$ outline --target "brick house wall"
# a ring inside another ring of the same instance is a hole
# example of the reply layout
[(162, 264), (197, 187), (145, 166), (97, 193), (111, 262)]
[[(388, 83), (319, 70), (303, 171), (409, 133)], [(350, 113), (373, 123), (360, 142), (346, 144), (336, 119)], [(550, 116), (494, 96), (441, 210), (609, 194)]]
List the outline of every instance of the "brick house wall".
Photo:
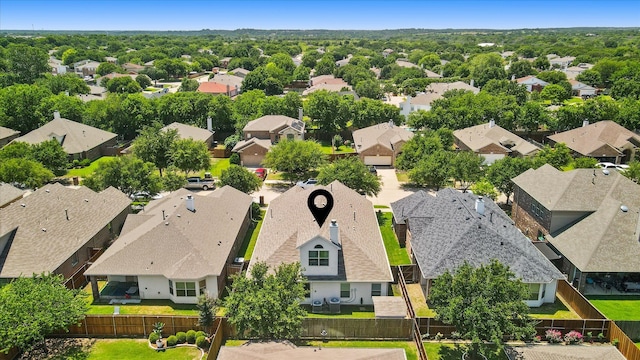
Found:
[(244, 138), (245, 140), (249, 140), (250, 138), (254, 137), (258, 139), (271, 139), (272, 143), (274, 141), (271, 136), (272, 134), (268, 131), (244, 131)]
[[(551, 226), (551, 217), (552, 213), (536, 201), (527, 193), (517, 186), (514, 186), (514, 200), (512, 206), (512, 217), (516, 226), (521, 230), (523, 234), (531, 239), (537, 239), (539, 232), (545, 235), (549, 235), (549, 230)], [(536, 206), (538, 211), (532, 208)]]

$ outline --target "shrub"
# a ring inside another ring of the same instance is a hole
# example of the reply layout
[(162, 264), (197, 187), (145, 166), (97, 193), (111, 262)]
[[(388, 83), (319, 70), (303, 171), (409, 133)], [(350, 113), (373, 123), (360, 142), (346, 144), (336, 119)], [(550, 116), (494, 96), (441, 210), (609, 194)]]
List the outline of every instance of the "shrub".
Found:
[(186, 342), (187, 336), (185, 332), (178, 332), (176, 335), (177, 339), (179, 344), (182, 344)]
[(80, 166), (82, 167), (86, 167), (90, 165), (91, 165), (91, 160), (89, 159), (82, 159), (79, 163)]
[(149, 334), (149, 338), (148, 339), (151, 344), (155, 344), (158, 339), (159, 341), (159, 337), (158, 333), (154, 332), (153, 332)]
[(207, 334), (203, 331), (197, 331), (196, 334), (196, 339), (201, 336), (205, 336), (206, 338)]
[(558, 330), (550, 329), (545, 332), (545, 339), (550, 343), (558, 343), (562, 342), (562, 335), (560, 331)]
[(603, 342), (605, 341), (605, 337), (603, 333), (602, 332), (597, 335), (598, 339), (599, 342)]
[(172, 335), (168, 337), (166, 341), (167, 342), (167, 346), (174, 346), (178, 343), (178, 339), (177, 336), (173, 335)]
[(617, 347), (619, 343), (619, 339), (618, 338), (614, 338), (611, 342), (611, 344), (615, 347)]
[(435, 341), (436, 340), (439, 341), (443, 338), (443, 334), (439, 332), (434, 336)]
[(209, 343), (208, 339), (204, 336), (198, 336), (196, 340), (196, 344), (199, 348), (203, 349), (207, 349), (209, 345)]
[(565, 343), (570, 344), (575, 344), (582, 343), (583, 339), (583, 335), (579, 332), (573, 330), (565, 334), (564, 339)]
[(240, 165), (241, 164), (240, 155), (237, 153), (232, 153), (230, 156), (229, 160), (230, 164)]
[(451, 338), (455, 340), (459, 339), (461, 338), (461, 334), (459, 332), (455, 331), (454, 330), (451, 334)]
[(186, 339), (187, 343), (192, 344), (194, 344), (196, 341), (196, 334), (195, 330), (188, 330), (186, 334)]
[(586, 340), (590, 342), (593, 342), (593, 333), (591, 332), (587, 332), (586, 336)]

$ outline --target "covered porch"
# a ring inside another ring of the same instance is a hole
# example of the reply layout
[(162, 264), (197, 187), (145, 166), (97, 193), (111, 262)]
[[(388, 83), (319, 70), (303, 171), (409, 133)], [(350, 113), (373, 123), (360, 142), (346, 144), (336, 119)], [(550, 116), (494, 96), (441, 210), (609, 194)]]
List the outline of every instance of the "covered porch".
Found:
[(98, 285), (98, 280), (105, 280), (103, 279), (99, 279), (95, 276), (91, 276), (90, 280), (94, 301), (104, 300), (111, 300), (115, 302), (121, 300), (136, 300), (140, 301), (140, 291), (137, 276), (114, 277), (114, 278), (109, 277), (106, 279), (106, 283), (101, 289)]
[(586, 295), (636, 295), (640, 294), (640, 273), (585, 273), (585, 284), (583, 292)]

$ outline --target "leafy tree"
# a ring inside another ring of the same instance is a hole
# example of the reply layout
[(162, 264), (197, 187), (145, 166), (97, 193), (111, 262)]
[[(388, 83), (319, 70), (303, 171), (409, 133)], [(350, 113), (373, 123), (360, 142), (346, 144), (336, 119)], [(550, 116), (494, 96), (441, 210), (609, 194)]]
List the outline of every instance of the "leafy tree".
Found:
[(86, 105), (81, 99), (75, 96), (69, 96), (61, 92), (60, 94), (54, 95), (47, 98), (43, 99), (40, 105), (41, 112), (44, 114), (53, 114), (54, 111), (58, 110), (62, 118), (71, 120), (82, 123), (84, 110)]
[(235, 125), (237, 130), (241, 132), (248, 122), (257, 118), (263, 115), (261, 111), (263, 102), (265, 101), (266, 96), (263, 90), (255, 90), (245, 91), (233, 101), (234, 109), (234, 114), (236, 121)]
[(529, 309), (524, 301), (528, 296), (528, 287), (509, 270), (508, 266), (503, 265), (495, 259), (489, 264), (482, 264), (477, 268), (466, 262), (462, 265), (452, 274), (448, 271), (438, 277), (434, 281), (428, 297), (429, 302), (436, 312), (436, 318), (447, 324), (453, 325), (463, 338), (471, 340), (470, 353), (472, 359), (476, 359), (481, 349), (480, 345), (484, 342), (490, 341), (498, 345), (501, 351), (503, 344), (503, 338), (505, 334), (513, 335), (518, 339), (528, 339), (536, 333), (528, 314)]
[(300, 334), (302, 321), (306, 314), (300, 303), (304, 298), (305, 291), (300, 263), (284, 263), (280, 265), (271, 273), (267, 264), (261, 262), (252, 266), (250, 278), (244, 272), (233, 277), (232, 287), (228, 289), (229, 295), (224, 299), (224, 303), (230, 323), (236, 327), (238, 334), (245, 335), (251, 338), (268, 339), (296, 339)]
[(433, 154), (437, 151), (446, 149), (439, 135), (434, 132), (419, 132), (414, 136), (408, 140), (403, 147), (403, 152), (397, 157), (396, 166), (398, 169), (407, 171), (415, 167), (420, 160), (425, 156)]
[(441, 65), (441, 61), (440, 57), (436, 54), (432, 53), (433, 54), (428, 54), (422, 57), (417, 63), (420, 66), (424, 68), (432, 70), (437, 66)]
[(180, 92), (193, 92), (197, 90), (199, 86), (199, 84), (197, 80), (193, 79), (189, 79), (188, 77), (184, 77), (181, 82), (181, 85), (178, 90)]
[(513, 191), (513, 187), (514, 185), (511, 179), (519, 175), (530, 168), (531, 168), (531, 161), (525, 158), (505, 157), (494, 162), (487, 170), (487, 178), (500, 192), (504, 193), (507, 198), (507, 204), (509, 203), (509, 199)]
[(358, 157), (353, 156), (340, 159), (333, 162), (320, 168), (317, 178), (319, 183), (323, 185), (327, 185), (336, 180), (359, 193), (365, 194), (369, 196), (375, 196), (381, 191), (380, 179), (375, 175), (371, 173), (365, 165)]
[(210, 162), (210, 154), (206, 144), (201, 141), (194, 140), (190, 138), (178, 139), (171, 144), (170, 149), (171, 164), (177, 168), (188, 174), (192, 172), (209, 169), (211, 165)]
[(640, 161), (634, 160), (636, 161), (632, 161), (628, 164), (629, 168), (625, 170), (622, 174), (636, 183), (640, 183)]
[(261, 90), (265, 90), (266, 86), (266, 82), (269, 75), (264, 67), (258, 67), (252, 71), (243, 79), (241, 88), (243, 92), (256, 89)]
[(322, 152), (321, 147), (317, 142), (311, 141), (297, 141), (281, 140), (278, 144), (274, 145), (266, 155), (264, 161), (265, 166), (285, 173), (284, 175), (288, 180), (295, 181), (304, 179), (309, 171), (319, 167), (325, 163), (325, 156)]
[(156, 100), (155, 99), (157, 117), (163, 124), (167, 125), (173, 122), (178, 122), (204, 128), (206, 124), (207, 117), (212, 117), (214, 126), (222, 119), (217, 116), (224, 116), (225, 112), (217, 113), (219, 109), (211, 105), (223, 100), (219, 100), (209, 94), (197, 92), (179, 92), (172, 94), (168, 94)]
[(188, 67), (186, 63), (180, 59), (160, 59), (155, 61), (154, 60), (154, 65), (157, 69), (165, 72), (169, 77), (174, 78), (180, 77), (186, 75), (188, 71)]
[(546, 110), (543, 106), (536, 102), (527, 102), (520, 108), (520, 112), (515, 122), (515, 125), (526, 130), (530, 133), (538, 130), (541, 126), (545, 126), (550, 122), (550, 118)]
[(565, 73), (558, 71), (543, 71), (537, 74), (536, 73), (536, 77), (551, 84), (558, 84), (563, 81), (567, 81), (567, 77)]
[(534, 60), (532, 64), (534, 68), (540, 71), (542, 71), (550, 69), (551, 67), (550, 63), (546, 56), (539, 56)]
[(42, 77), (51, 70), (48, 64), (48, 55), (44, 50), (23, 44), (11, 44), (6, 48), (7, 71), (15, 76), (16, 83), (29, 84), (34, 83), (37, 79)]
[(393, 105), (384, 103), (373, 99), (364, 98), (359, 101), (354, 102), (351, 108), (352, 116), (352, 125), (357, 128), (362, 128), (381, 123), (387, 123), (391, 121), (396, 124), (402, 123), (402, 118), (399, 111), (400, 109)]
[(54, 139), (46, 141), (31, 146), (31, 156), (46, 168), (54, 173), (55, 175), (60, 176), (67, 172), (66, 171), (68, 166), (68, 156), (60, 143), (57, 140)]
[(52, 96), (48, 88), (35, 85), (28, 85), (18, 84), (0, 90), (0, 126), (7, 127), (25, 134), (39, 127), (51, 119), (53, 114), (45, 113), (42, 108), (42, 101)]
[(570, 98), (570, 93), (563, 86), (556, 84), (550, 84), (545, 86), (540, 93), (540, 98), (542, 99), (551, 101), (554, 104), (559, 104), (566, 99)]
[(171, 146), (178, 138), (177, 130), (171, 129), (163, 132), (161, 124), (156, 123), (151, 126), (144, 127), (133, 143), (133, 151), (136, 156), (145, 162), (153, 163), (158, 168), (160, 176), (163, 177), (163, 170), (169, 166), (171, 160), (170, 153)]
[(262, 185), (260, 179), (256, 175), (245, 168), (240, 166), (231, 164), (228, 169), (222, 171), (220, 178), (220, 185), (223, 186), (227, 185), (245, 193), (250, 194), (260, 189)]
[(324, 75), (328, 75), (333, 73), (336, 67), (335, 60), (329, 54), (325, 54), (316, 64), (314, 64), (315, 71), (314, 76)]
[(345, 128), (347, 123), (351, 118), (351, 107), (352, 97), (343, 97), (337, 93), (329, 92), (325, 90), (320, 90), (310, 94), (304, 104), (305, 114), (311, 118), (318, 127), (320, 131), (325, 132), (334, 133)]
[(47, 74), (42, 78), (35, 82), (50, 89), (51, 93), (55, 94), (59, 94), (67, 91), (69, 95), (84, 94), (88, 94), (90, 89), (88, 85), (80, 78), (76, 74), (70, 73), (55, 75)]
[(545, 163), (551, 165), (560, 170), (562, 170), (562, 167), (566, 166), (573, 160), (571, 154), (571, 150), (563, 143), (557, 143), (553, 148), (546, 144), (535, 156), (533, 160), (533, 166), (538, 167), (544, 165)]
[(103, 84), (108, 91), (112, 93), (137, 93), (142, 90), (139, 84), (133, 79), (129, 76), (122, 76), (110, 79)]
[(485, 177), (471, 185), (470, 190), (475, 194), (481, 196), (488, 197), (495, 201), (499, 195), (494, 186)]
[(155, 67), (151, 67), (140, 72), (140, 74), (145, 74), (157, 84), (157, 80), (164, 79), (168, 77), (168, 75), (166, 71)]
[(166, 171), (164, 175), (161, 179), (161, 186), (163, 190), (168, 191), (173, 191), (177, 190), (181, 188), (185, 185), (186, 181), (183, 175), (178, 173), (178, 169), (172, 166), (169, 166)]
[(269, 96), (274, 95), (282, 94), (284, 89), (283, 85), (280, 81), (273, 77), (269, 77), (265, 80), (264, 84), (264, 88), (265, 94)]
[(453, 156), (453, 153), (445, 150), (436, 150), (435, 152), (420, 159), (413, 169), (409, 170), (408, 176), (412, 183), (421, 186), (430, 186), (436, 188), (438, 190), (448, 184), (453, 174), (451, 165)]
[(602, 80), (599, 72), (595, 70), (591, 69), (582, 72), (576, 76), (576, 80), (577, 80), (586, 84), (590, 86), (597, 86), (602, 83)]
[(101, 162), (93, 174), (84, 179), (83, 184), (96, 191), (100, 191), (112, 186), (118, 189), (128, 195), (132, 195), (133, 193), (145, 191), (153, 194), (159, 192), (161, 184), (158, 176), (154, 174), (155, 167), (153, 163), (146, 162), (134, 156), (121, 156), (107, 162)]
[(598, 159), (587, 157), (578, 157), (573, 160), (573, 167), (576, 168), (596, 168), (597, 160)]
[(515, 97), (518, 105), (522, 105), (526, 103), (528, 95), (526, 88), (526, 86), (507, 80), (500, 80), (492, 79), (487, 82), (481, 91), (486, 92), (492, 95), (510, 95)]
[(293, 80), (302, 81), (308, 81), (310, 78), (310, 73), (311, 69), (303, 65), (300, 65), (294, 70), (293, 75)]
[(358, 83), (355, 88), (356, 92), (359, 96), (371, 99), (380, 99), (382, 96), (382, 90), (378, 81), (376, 80), (366, 80)]
[(19, 277), (0, 289), (0, 352), (8, 352), (13, 346), (25, 351), (43, 341), (48, 334), (59, 329), (65, 329), (69, 326), (77, 324), (83, 319), (87, 309), (86, 294), (78, 290), (68, 290), (64, 284), (62, 275), (42, 274), (31, 277)]
[(470, 59), (469, 58), (470, 74), (471, 78), (474, 79), (477, 86), (482, 86), (492, 79), (506, 79), (506, 73), (502, 64), (503, 60), (499, 54), (495, 53), (489, 53), (485, 54), (479, 54)]
[(135, 80), (139, 85), (142, 89), (146, 89), (146, 88), (151, 86), (152, 84), (151, 80), (149, 76), (144, 74), (140, 74), (136, 76)]
[(108, 62), (102, 62), (96, 69), (96, 73), (101, 76), (104, 76), (111, 73), (116, 72), (121, 73), (122, 69), (115, 64)]
[(217, 132), (231, 132), (235, 130), (234, 112), (233, 103), (229, 97), (224, 95), (220, 95), (212, 98), (209, 104), (208, 117), (212, 118), (212, 129)]
[(218, 305), (217, 299), (211, 297), (206, 294), (201, 294), (198, 299), (197, 307), (199, 311), (198, 325), (210, 330), (207, 332), (212, 333), (211, 328), (214, 323)]
[(517, 61), (511, 64), (507, 73), (507, 77), (511, 78), (513, 77), (517, 78), (521, 78), (526, 76), (535, 74), (535, 70), (532, 67), (530, 62), (526, 60), (520, 60), (522, 61)]
[(0, 182), (11, 183), (16, 182), (24, 185), (29, 188), (35, 188), (40, 187), (49, 181), (54, 178), (54, 174), (37, 161), (26, 158), (10, 158), (6, 159), (0, 160)]
[(479, 181), (484, 174), (484, 170), (482, 166), (485, 158), (471, 151), (458, 151), (451, 160), (452, 177), (459, 182), (464, 192), (477, 181)]
[(141, 129), (152, 124), (155, 117), (155, 113), (154, 104), (140, 93), (124, 95), (110, 96), (105, 100), (97, 104), (104, 106), (104, 116), (97, 125), (103, 129), (105, 127), (127, 139), (133, 139)]

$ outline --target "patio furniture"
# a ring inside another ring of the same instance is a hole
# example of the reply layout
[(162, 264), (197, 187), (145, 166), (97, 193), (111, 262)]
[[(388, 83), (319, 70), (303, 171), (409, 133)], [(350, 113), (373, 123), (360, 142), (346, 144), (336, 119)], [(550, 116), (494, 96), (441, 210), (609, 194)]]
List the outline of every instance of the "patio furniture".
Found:
[(125, 293), (131, 295), (135, 294), (138, 290), (138, 287), (136, 286), (131, 286), (127, 291), (126, 289)]
[(640, 282), (624, 282), (624, 286), (626, 291), (640, 291)]

